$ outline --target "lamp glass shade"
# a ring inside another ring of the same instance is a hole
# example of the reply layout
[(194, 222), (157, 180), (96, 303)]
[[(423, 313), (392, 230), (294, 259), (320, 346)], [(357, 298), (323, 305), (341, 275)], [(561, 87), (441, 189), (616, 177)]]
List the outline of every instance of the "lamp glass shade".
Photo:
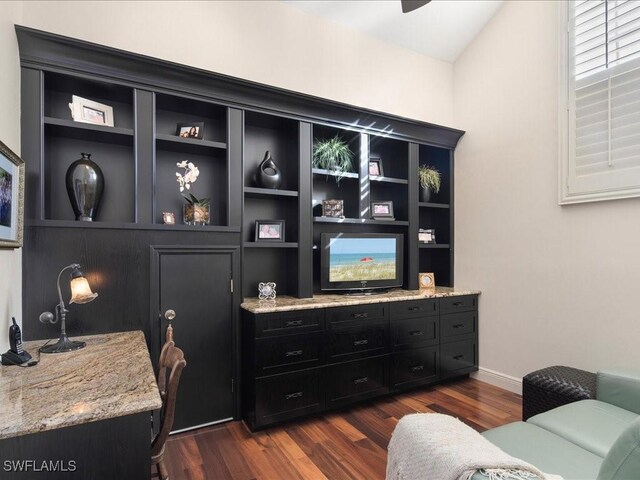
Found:
[(78, 277), (72, 278), (70, 283), (71, 287), (72, 298), (70, 299), (70, 303), (81, 304), (89, 303), (96, 298), (99, 294), (92, 292), (92, 291), (86, 278), (82, 276)]

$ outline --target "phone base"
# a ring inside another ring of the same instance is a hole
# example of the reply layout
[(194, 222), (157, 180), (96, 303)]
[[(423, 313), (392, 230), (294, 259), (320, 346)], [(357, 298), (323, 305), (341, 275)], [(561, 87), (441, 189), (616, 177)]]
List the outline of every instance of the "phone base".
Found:
[(32, 358), (30, 354), (26, 352), (21, 353), (23, 354), (18, 354), (10, 350), (5, 353), (3, 353), (1, 357), (1, 361), (2, 365), (19, 365), (23, 364), (27, 362)]

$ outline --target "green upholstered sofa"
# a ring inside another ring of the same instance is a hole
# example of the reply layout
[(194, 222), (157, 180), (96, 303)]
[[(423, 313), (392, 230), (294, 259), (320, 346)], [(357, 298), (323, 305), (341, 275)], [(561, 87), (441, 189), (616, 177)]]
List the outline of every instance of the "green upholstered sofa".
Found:
[[(560, 475), (566, 480), (640, 480), (640, 371), (620, 370), (598, 371), (596, 399), (577, 401), (531, 417), (525, 422), (517, 422), (486, 431), (482, 435), (506, 452), (538, 467), (541, 471)], [(487, 479), (475, 473), (473, 480)]]

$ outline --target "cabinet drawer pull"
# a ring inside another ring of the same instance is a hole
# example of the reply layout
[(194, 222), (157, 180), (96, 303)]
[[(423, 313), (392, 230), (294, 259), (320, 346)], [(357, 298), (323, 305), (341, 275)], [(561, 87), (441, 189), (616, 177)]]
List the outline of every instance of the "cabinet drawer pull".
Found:
[(424, 335), (424, 332), (420, 330), (416, 330), (416, 331), (409, 332), (410, 336), (420, 336)]
[(289, 351), (285, 353), (285, 356), (288, 357), (299, 356), (303, 354), (303, 351), (301, 350), (295, 350), (293, 351)]
[(453, 325), (452, 328), (457, 329), (464, 327), (464, 324), (455, 324), (457, 325)]
[(422, 365), (418, 365), (410, 368), (411, 372), (416, 372), (424, 370), (424, 366)]
[(460, 354), (462, 355), (457, 355), (452, 358), (455, 360), (460, 360), (464, 358), (464, 355)]
[(368, 339), (364, 339), (362, 340), (357, 340), (353, 342), (354, 346), (368, 345)]
[(417, 307), (410, 307), (409, 306), (408, 311), (421, 311), (422, 309), (422, 307), (421, 307), (415, 306)]
[(456, 302), (454, 302), (453, 301), (452, 306), (463, 306), (464, 304), (464, 302), (460, 301)]
[(368, 317), (368, 313), (364, 312), (360, 313), (356, 313), (352, 314), (352, 317), (355, 318), (366, 318)]
[(367, 383), (369, 379), (367, 378), (369, 377), (360, 377), (362, 378), (354, 379), (354, 384), (360, 384)]
[(301, 391), (299, 391), (297, 392), (285, 395), (285, 399), (288, 400), (290, 399), (299, 398), (303, 396), (303, 392)]
[(301, 326), (302, 324), (302, 320), (291, 320), (293, 321), (289, 321), (285, 322), (285, 327)]

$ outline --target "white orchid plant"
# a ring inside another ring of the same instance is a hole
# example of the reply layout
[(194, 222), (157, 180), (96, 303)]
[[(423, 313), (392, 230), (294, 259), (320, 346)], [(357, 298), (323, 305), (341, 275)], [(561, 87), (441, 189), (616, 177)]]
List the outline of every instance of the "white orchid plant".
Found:
[(196, 182), (200, 173), (198, 168), (191, 162), (185, 160), (176, 164), (180, 168), (184, 170), (184, 173), (176, 172), (176, 179), (179, 184), (179, 189), (182, 196), (189, 204), (206, 205), (210, 203), (210, 198), (198, 198), (190, 192), (184, 192), (191, 189), (192, 184)]

